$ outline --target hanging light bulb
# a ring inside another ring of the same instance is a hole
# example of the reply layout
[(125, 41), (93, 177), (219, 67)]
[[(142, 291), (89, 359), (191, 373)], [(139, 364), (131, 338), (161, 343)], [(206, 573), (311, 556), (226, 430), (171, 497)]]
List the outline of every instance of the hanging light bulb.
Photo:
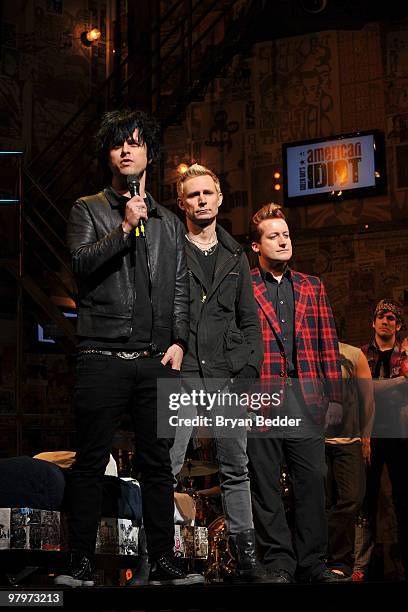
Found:
[(101, 31), (97, 28), (94, 28), (87, 32), (86, 37), (88, 41), (93, 42), (94, 42), (100, 39), (101, 35)]
[(97, 28), (92, 28), (92, 29), (82, 32), (80, 36), (81, 42), (84, 46), (89, 47), (94, 43), (101, 38), (101, 31)]

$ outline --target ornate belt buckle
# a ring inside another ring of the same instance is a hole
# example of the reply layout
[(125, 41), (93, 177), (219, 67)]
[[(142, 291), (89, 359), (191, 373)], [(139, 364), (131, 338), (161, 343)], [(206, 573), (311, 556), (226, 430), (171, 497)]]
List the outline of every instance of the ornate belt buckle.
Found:
[(137, 359), (139, 357), (140, 353), (141, 352), (116, 352), (117, 356), (122, 359), (129, 360)]

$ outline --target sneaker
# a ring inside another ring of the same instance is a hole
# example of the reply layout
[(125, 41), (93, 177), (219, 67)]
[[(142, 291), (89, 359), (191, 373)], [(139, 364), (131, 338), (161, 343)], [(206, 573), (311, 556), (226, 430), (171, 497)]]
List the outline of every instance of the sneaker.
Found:
[(90, 587), (94, 586), (93, 571), (90, 559), (86, 555), (76, 552), (70, 554), (70, 562), (66, 571), (54, 578), (54, 585), (73, 587), (87, 586)]
[(187, 585), (204, 583), (204, 577), (200, 574), (186, 574), (180, 566), (178, 559), (171, 555), (164, 555), (152, 562), (149, 577), (149, 585)]
[(366, 576), (365, 572), (361, 571), (354, 571), (352, 575), (352, 581), (355, 582), (365, 582), (366, 578)]

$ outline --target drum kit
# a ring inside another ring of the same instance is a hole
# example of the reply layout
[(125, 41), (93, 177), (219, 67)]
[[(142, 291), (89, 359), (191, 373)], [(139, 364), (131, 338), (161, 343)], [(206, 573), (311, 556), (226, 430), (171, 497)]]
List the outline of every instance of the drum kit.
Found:
[[(229, 549), (227, 531), (220, 501), (220, 486), (218, 485), (205, 489), (196, 490), (193, 482), (195, 477), (212, 475), (218, 471), (218, 464), (210, 461), (188, 460), (184, 463), (178, 479), (187, 479), (188, 487), (184, 490), (191, 495), (195, 501), (196, 511), (195, 525), (208, 527), (208, 556), (203, 569), (203, 573), (207, 582), (219, 582), (235, 571), (235, 560)], [(291, 479), (286, 465), (281, 465), (279, 484), (281, 492), (282, 501), (288, 520), (292, 521), (293, 503), (293, 492)], [(217, 500), (219, 508), (215, 510), (216, 504), (211, 500)]]
[[(178, 476), (182, 492), (188, 493), (194, 500), (196, 512), (195, 525), (206, 527), (208, 532), (208, 558), (204, 561), (197, 559), (191, 561), (204, 563), (202, 570), (207, 582), (220, 582), (226, 574), (230, 574), (234, 568), (234, 562), (228, 548), (228, 540), (220, 496), (220, 486), (216, 485), (205, 489), (196, 489), (196, 478), (210, 476), (218, 472), (218, 466), (216, 462), (206, 460), (186, 459)], [(133, 474), (133, 460), (135, 452), (134, 434), (128, 431), (120, 430), (115, 434), (112, 446), (117, 459), (119, 474)]]
[[(207, 582), (219, 582), (235, 571), (235, 562), (228, 545), (228, 537), (220, 497), (221, 492), (219, 484), (205, 489), (197, 489), (195, 485), (195, 478), (210, 476), (218, 472), (218, 465), (215, 461), (204, 460), (186, 459), (179, 474), (178, 478), (182, 491), (188, 493), (194, 499), (196, 512), (195, 525), (206, 527), (208, 531), (208, 557), (203, 566), (203, 573)], [(131, 473), (133, 466), (133, 460), (135, 447), (133, 434), (119, 430), (115, 436), (113, 448), (118, 450), (118, 463), (119, 473)], [(290, 514), (292, 507), (292, 492), (291, 481), (286, 466), (281, 466), (280, 485), (285, 512)]]
[(208, 556), (203, 568), (203, 573), (207, 582), (221, 582), (225, 576), (233, 572), (234, 568), (234, 560), (228, 548), (228, 539), (224, 517), (216, 506), (221, 506), (220, 499), (220, 486), (216, 485), (209, 488), (197, 490), (194, 486), (194, 477), (209, 476), (218, 472), (218, 464), (210, 461), (193, 460), (187, 459), (184, 464), (178, 478), (188, 482), (184, 490), (193, 497), (196, 509), (195, 525), (207, 527), (208, 533)]

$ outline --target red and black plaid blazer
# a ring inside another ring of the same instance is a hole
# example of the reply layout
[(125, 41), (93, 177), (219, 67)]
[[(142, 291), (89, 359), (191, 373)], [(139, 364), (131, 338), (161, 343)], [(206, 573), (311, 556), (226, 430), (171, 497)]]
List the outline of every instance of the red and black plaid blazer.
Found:
[[(322, 423), (329, 401), (341, 402), (341, 369), (337, 335), (330, 305), (322, 282), (316, 277), (291, 270), (291, 275), (294, 293), (295, 315), (295, 327), (294, 331), (297, 369), (300, 385), (305, 403), (313, 412), (314, 420)], [(265, 283), (258, 268), (253, 268), (251, 272), (255, 298), (257, 302), (264, 342), (264, 360), (261, 376), (263, 386), (273, 385), (273, 381), (282, 381), (279, 385), (282, 395), (284, 391), (284, 380), (286, 376), (286, 359), (280, 328), (274, 308), (270, 301)]]

